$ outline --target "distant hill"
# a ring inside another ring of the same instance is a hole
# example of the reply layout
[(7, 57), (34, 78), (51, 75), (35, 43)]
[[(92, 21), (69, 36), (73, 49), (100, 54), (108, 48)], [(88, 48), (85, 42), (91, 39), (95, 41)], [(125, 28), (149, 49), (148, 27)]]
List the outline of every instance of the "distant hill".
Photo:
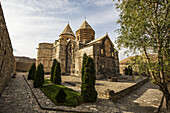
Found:
[[(133, 63), (131, 60), (131, 58), (135, 58), (135, 56), (129, 56), (128, 58), (124, 59), (119, 62), (120, 65), (128, 65), (129, 63)], [(151, 60), (155, 62), (156, 60), (157, 62), (157, 54), (152, 54), (154, 55), (150, 54), (149, 57)], [(141, 56), (143, 55), (138, 55)]]
[(32, 64), (36, 62), (36, 59), (34, 59), (36, 58), (32, 59), (28, 57), (22, 56), (23, 57), (17, 56), (15, 56), (16, 66), (16, 71), (23, 72), (28, 72), (30, 67), (31, 67)]
[(36, 59), (34, 57), (33, 59), (28, 57), (22, 56), (15, 56), (16, 63), (17, 62), (32, 62), (30, 63), (35, 62), (36, 62)]

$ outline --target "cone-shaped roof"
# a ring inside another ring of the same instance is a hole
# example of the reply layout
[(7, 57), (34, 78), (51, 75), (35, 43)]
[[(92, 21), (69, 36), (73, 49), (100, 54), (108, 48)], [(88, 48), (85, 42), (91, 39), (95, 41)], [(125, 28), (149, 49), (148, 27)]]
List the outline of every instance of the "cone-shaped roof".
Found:
[(81, 25), (79, 29), (92, 29), (93, 30), (91, 26), (88, 24), (86, 20), (85, 20), (82, 25)]
[(69, 24), (67, 24), (67, 25), (63, 31), (60, 35), (66, 35), (64, 34), (68, 35), (71, 35), (75, 36)]

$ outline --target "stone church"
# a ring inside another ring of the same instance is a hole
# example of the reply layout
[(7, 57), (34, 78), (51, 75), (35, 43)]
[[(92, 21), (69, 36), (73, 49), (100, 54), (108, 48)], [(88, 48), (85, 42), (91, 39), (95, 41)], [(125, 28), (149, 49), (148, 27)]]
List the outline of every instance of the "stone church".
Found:
[(94, 59), (96, 71), (96, 75), (97, 79), (99, 79), (114, 76), (119, 73), (119, 64), (118, 51), (115, 49), (113, 44), (107, 33), (106, 34), (106, 35), (100, 38), (96, 39), (95, 38), (95, 32), (92, 28), (87, 22), (86, 19), (77, 31), (76, 31), (75, 35), (73, 32), (69, 24), (67, 25), (63, 31), (59, 36), (59, 38), (57, 41), (56, 39), (54, 43), (40, 43), (38, 44), (37, 59), (36, 64), (42, 63), (44, 65), (44, 69), (47, 74), (51, 71), (51, 67), (53, 62), (53, 59), (57, 59), (60, 63), (61, 67), (61, 73), (64, 74), (68, 75), (81, 76), (81, 69), (82, 65), (83, 55), (85, 53), (89, 56), (90, 56)]

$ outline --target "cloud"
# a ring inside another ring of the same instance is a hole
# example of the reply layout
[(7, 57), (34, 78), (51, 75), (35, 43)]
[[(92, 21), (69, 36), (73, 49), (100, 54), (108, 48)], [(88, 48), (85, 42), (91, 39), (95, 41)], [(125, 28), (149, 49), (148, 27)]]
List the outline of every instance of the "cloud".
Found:
[(47, 42), (52, 43), (59, 38), (60, 34), (65, 27), (69, 20), (70, 25), (74, 32), (78, 29), (83, 22), (85, 17), (87, 17), (87, 20), (94, 29), (96, 33), (96, 38), (103, 36), (107, 31), (110, 37), (114, 43), (114, 41), (118, 34), (113, 31), (120, 27), (116, 23), (119, 13), (115, 9), (114, 4), (112, 0), (56, 0), (1, 0), (2, 5), (7, 25), (13, 46), (17, 51), (14, 51), (14, 55), (19, 56), (26, 56), (36, 58), (36, 48), (40, 42)]

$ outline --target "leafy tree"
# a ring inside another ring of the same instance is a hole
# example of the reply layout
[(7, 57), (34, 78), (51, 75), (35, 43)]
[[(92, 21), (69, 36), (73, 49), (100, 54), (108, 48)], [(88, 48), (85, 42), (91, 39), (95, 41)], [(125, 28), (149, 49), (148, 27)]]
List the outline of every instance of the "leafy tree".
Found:
[(129, 65), (128, 68), (128, 75), (131, 76), (132, 76), (132, 66)]
[(54, 70), (54, 75), (53, 82), (56, 84), (60, 84), (61, 82), (61, 69), (60, 64), (61, 63), (57, 62)]
[(84, 67), (86, 60), (88, 57), (86, 53), (84, 53), (83, 58), (83, 62), (82, 64), (81, 75), (83, 81), (84, 71)]
[(55, 98), (58, 103), (64, 103), (66, 100), (66, 96), (67, 96), (64, 90), (61, 88)]
[[(144, 54), (146, 61), (145, 60), (146, 68), (147, 72), (148, 70), (151, 77), (160, 88), (164, 95), (166, 100), (166, 106), (169, 110), (170, 108), (170, 94), (167, 87), (168, 81), (168, 75), (170, 75), (169, 71), (168, 73), (169, 68), (168, 66), (170, 62), (170, 46), (169, 41), (170, 43), (170, 38), (168, 38), (170, 33), (169, 26), (170, 18), (169, 7), (170, 9), (170, 4), (169, 0), (119, 0), (116, 4), (117, 9), (121, 12), (120, 14), (120, 18), (117, 22), (121, 24), (121, 28), (117, 30), (120, 35), (117, 39), (118, 46), (119, 48), (124, 47), (129, 49), (129, 52), (135, 53), (139, 52), (143, 54)], [(157, 54), (157, 62), (152, 62), (150, 59), (149, 54)]]
[(30, 80), (34, 80), (36, 71), (36, 68), (35, 63), (33, 63), (30, 68), (29, 71), (28, 78), (26, 79)]
[(95, 102), (97, 98), (97, 91), (95, 89), (95, 83), (96, 77), (95, 72), (95, 68), (93, 60), (91, 57), (87, 57), (84, 65), (84, 74), (82, 78), (83, 78), (81, 88), (81, 95), (84, 102)]
[(125, 69), (125, 75), (128, 75), (128, 70), (126, 66)]
[(44, 71), (43, 67), (44, 69), (43, 64), (40, 63), (38, 66), (36, 73), (35, 79), (33, 83), (34, 88), (36, 88), (41, 87), (44, 83)]
[(53, 64), (51, 68), (51, 72), (50, 81), (53, 82), (54, 75), (54, 71), (57, 61), (55, 58), (53, 61)]

